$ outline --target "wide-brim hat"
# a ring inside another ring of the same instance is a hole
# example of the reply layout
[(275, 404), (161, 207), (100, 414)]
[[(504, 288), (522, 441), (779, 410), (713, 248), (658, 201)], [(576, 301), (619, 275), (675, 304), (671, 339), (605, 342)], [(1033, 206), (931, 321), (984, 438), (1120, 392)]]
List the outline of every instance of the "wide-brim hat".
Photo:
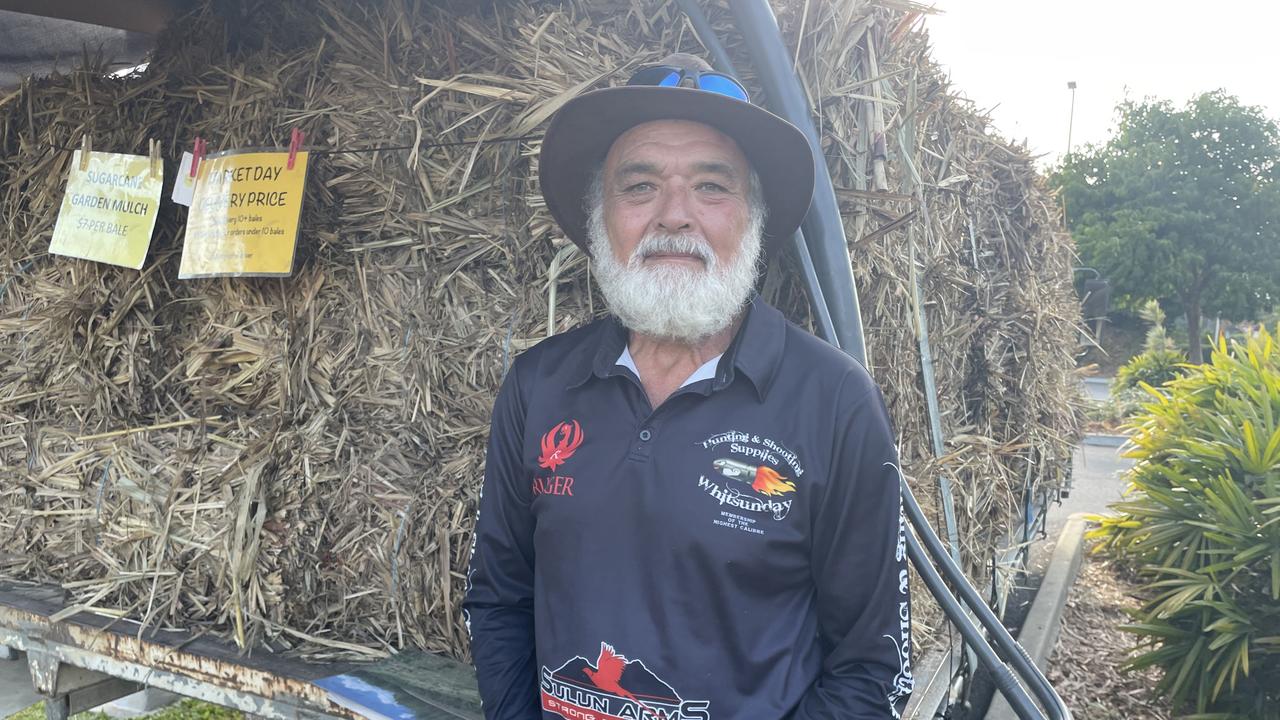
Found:
[(543, 140), (539, 160), (540, 187), (550, 212), (568, 237), (584, 251), (588, 251), (588, 211), (584, 199), (594, 172), (603, 162), (614, 141), (631, 128), (649, 121), (668, 119), (696, 121), (711, 126), (734, 140), (759, 178), (768, 213), (764, 231), (764, 248), (770, 253), (777, 249), (778, 241), (790, 237), (799, 226), (809, 208), (814, 184), (814, 157), (804, 134), (789, 122), (750, 102), (695, 88), (676, 86), (627, 85), (588, 92), (571, 99), (554, 114)]

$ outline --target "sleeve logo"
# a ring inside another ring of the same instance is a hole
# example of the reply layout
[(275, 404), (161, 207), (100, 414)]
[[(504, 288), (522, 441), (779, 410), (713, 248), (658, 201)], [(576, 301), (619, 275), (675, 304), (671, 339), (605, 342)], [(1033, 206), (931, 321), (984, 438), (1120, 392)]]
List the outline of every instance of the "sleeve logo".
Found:
[(567, 422), (561, 422), (545, 434), (541, 440), (541, 453), (538, 459), (538, 465), (545, 469), (554, 471), (571, 457), (584, 440), (584, 435), (578, 422), (574, 420), (571, 425)]

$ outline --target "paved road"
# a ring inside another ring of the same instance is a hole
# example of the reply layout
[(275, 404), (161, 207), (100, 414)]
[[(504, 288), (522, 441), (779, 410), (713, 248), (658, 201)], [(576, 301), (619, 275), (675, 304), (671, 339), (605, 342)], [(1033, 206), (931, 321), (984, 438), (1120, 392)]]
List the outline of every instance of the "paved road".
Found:
[(1077, 447), (1073, 460), (1073, 486), (1069, 497), (1065, 498), (1060, 505), (1051, 505), (1046, 524), (1046, 538), (1033, 546), (1029, 560), (1034, 574), (1040, 574), (1052, 553), (1059, 535), (1069, 516), (1075, 513), (1105, 513), (1110, 503), (1120, 500), (1126, 485), (1121, 476), (1124, 470), (1132, 466), (1133, 461), (1119, 456), (1119, 448), (1095, 445), (1087, 443)]
[(1109, 377), (1093, 377), (1089, 378), (1085, 378), (1083, 382), (1086, 394), (1089, 399), (1099, 403), (1107, 400), (1109, 396), (1109, 388), (1113, 378)]
[(41, 697), (32, 690), (32, 685), (25, 654), (19, 654), (17, 660), (0, 660), (0, 718), (6, 718), (40, 701)]

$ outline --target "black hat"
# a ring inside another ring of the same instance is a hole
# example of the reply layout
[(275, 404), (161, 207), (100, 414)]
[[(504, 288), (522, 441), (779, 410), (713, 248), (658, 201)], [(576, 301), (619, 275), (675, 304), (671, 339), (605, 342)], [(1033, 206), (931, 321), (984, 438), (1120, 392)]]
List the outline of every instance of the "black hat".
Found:
[[(758, 176), (768, 212), (763, 241), (768, 252), (797, 229), (809, 208), (815, 177), (813, 153), (803, 133), (791, 123), (750, 102), (695, 87), (639, 85), (627, 85), (588, 92), (571, 99), (554, 114), (542, 143), (539, 164), (540, 187), (548, 208), (568, 237), (586, 252), (588, 248), (588, 215), (584, 200), (593, 172), (602, 164), (614, 141), (630, 128), (653, 120), (672, 119), (695, 121), (713, 127), (734, 140)], [(660, 65), (704, 71), (711, 69), (704, 61), (691, 55), (675, 54), (664, 59)]]

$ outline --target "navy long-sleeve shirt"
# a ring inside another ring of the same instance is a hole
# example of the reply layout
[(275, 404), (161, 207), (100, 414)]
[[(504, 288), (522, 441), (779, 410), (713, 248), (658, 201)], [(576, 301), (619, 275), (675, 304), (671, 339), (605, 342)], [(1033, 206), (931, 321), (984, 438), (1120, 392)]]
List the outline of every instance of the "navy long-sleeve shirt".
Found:
[(667, 720), (860, 720), (898, 717), (911, 690), (908, 585), (896, 449), (881, 394), (858, 363), (800, 329), (757, 297), (715, 371), (682, 387), (655, 410), (623, 357), (628, 334), (612, 317), (548, 339), (517, 358), (495, 404), (464, 610), (486, 716), (489, 720), (652, 718)]

